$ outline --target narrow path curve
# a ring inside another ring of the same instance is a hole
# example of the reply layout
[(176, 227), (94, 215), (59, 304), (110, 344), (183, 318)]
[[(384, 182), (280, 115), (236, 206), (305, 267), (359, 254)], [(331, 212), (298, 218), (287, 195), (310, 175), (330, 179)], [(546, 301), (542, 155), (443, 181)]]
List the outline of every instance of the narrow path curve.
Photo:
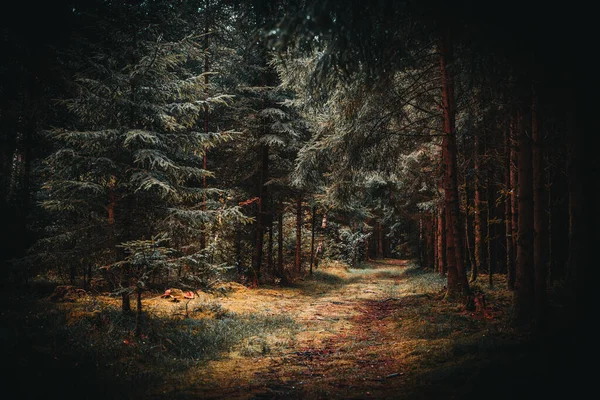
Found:
[[(287, 315), (292, 317), (302, 326), (294, 339), (281, 353), (255, 357), (230, 357), (210, 363), (208, 371), (201, 384), (187, 393), (190, 397), (199, 396), (206, 399), (273, 399), (308, 398), (312, 399), (351, 398), (367, 398), (377, 393), (378, 398), (386, 397), (385, 392), (393, 396), (394, 388), (402, 383), (401, 338), (397, 336), (392, 314), (401, 304), (406, 288), (404, 272), (409, 264), (407, 260), (383, 260), (370, 263), (363, 269), (350, 269), (341, 280), (330, 287), (312, 286), (307, 281), (295, 289), (260, 289), (252, 291), (252, 304), (243, 304), (247, 311), (266, 309), (274, 315)], [(240, 297), (222, 298), (223, 307), (234, 309), (240, 306)], [(311, 293), (312, 289), (323, 290)]]

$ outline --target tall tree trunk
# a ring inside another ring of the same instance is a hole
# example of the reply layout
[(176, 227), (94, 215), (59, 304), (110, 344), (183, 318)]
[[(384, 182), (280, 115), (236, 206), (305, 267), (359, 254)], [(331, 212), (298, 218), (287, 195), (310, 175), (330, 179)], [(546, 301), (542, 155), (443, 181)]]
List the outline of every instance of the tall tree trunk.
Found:
[[(453, 77), (451, 70), (452, 56), (452, 51), (450, 43), (447, 37), (443, 37), (440, 43), (440, 66), (442, 78), (442, 94), (444, 129), (443, 150), (443, 161), (445, 168), (445, 205), (448, 211), (446, 216), (449, 229), (450, 237), (454, 242), (454, 260), (457, 278), (457, 287), (452, 287), (449, 283), (448, 288), (450, 296), (459, 295), (465, 299), (469, 293), (469, 286), (464, 263), (463, 244), (463, 233), (460, 222), (459, 199), (457, 176), (457, 152), (455, 122), (455, 111)], [(450, 268), (450, 261), (447, 266)]]
[[(464, 248), (465, 256), (465, 266), (467, 270), (473, 271), (475, 263), (473, 248), (473, 243), (471, 240), (472, 236), (474, 242), (474, 234), (471, 219), (474, 225), (474, 219), (472, 216), (474, 208), (471, 208), (470, 193), (470, 187), (467, 170), (468, 170), (468, 163), (465, 167), (465, 171), (463, 174), (464, 200), (464, 226), (465, 244)], [(467, 144), (466, 135), (462, 135), (462, 149), (466, 154), (467, 148)], [(476, 147), (474, 145), (473, 158), (475, 158)]]
[(531, 129), (533, 144), (533, 175), (534, 235), (533, 251), (534, 265), (535, 297), (535, 314), (536, 324), (538, 328), (544, 328), (546, 321), (546, 297), (547, 275), (547, 249), (549, 248), (548, 237), (548, 220), (546, 210), (546, 202), (547, 196), (545, 188), (544, 157), (541, 135), (538, 124), (537, 100), (534, 94), (532, 105), (532, 129)]
[(474, 199), (474, 240), (475, 244), (474, 252), (475, 264), (472, 269), (471, 280), (473, 283), (477, 278), (478, 273), (481, 269), (484, 261), (484, 254), (483, 250), (484, 242), (483, 225), (482, 216), (484, 212), (482, 205), (482, 199), (483, 195), (482, 191), (481, 178), (482, 171), (481, 166), (481, 149), (479, 137), (476, 133), (474, 136), (474, 186), (475, 190)]
[(285, 275), (283, 259), (283, 247), (284, 243), (283, 238), (283, 215), (284, 211), (283, 207), (283, 203), (284, 202), (280, 201), (280, 208), (278, 214), (278, 257), (277, 266), (278, 276), (282, 281), (283, 283), (287, 283)]
[(295, 268), (297, 273), (301, 273), (302, 253), (302, 194), (298, 194), (296, 208), (296, 238), (295, 261)]
[(519, 325), (527, 325), (532, 319), (534, 308), (534, 297), (533, 232), (533, 191), (532, 158), (532, 146), (531, 139), (525, 134), (522, 115), (519, 111), (517, 119), (519, 142), (518, 174), (519, 190), (518, 198), (519, 202), (519, 215), (518, 224), (519, 228), (517, 252), (517, 266), (515, 286), (515, 293), (514, 312), (515, 322)]
[(505, 210), (504, 214), (506, 246), (506, 263), (507, 285), (510, 290), (514, 290), (515, 268), (513, 237), (516, 232), (513, 232), (512, 211), (512, 205), (513, 191), (511, 175), (512, 175), (511, 158), (511, 139), (514, 122), (511, 115), (510, 128), (505, 130), (504, 145), (505, 188)]
[(311, 232), (310, 259), (310, 275), (314, 274), (313, 273), (313, 268), (315, 257), (314, 245), (315, 241), (316, 221), (316, 207), (317, 206), (313, 205), (312, 210)]
[(258, 285), (261, 275), (261, 269), (262, 265), (265, 225), (265, 215), (267, 211), (267, 189), (265, 185), (268, 179), (269, 167), (269, 145), (262, 145), (261, 150), (261, 167), (259, 181), (259, 192), (258, 211), (256, 223), (256, 236), (253, 265), (253, 274), (252, 279), (254, 285)]
[(511, 138), (510, 165), (510, 180), (511, 202), (511, 216), (512, 247), (513, 249), (515, 270), (514, 274), (508, 274), (508, 285), (509, 289), (514, 290), (516, 278), (516, 269), (518, 242), (519, 231), (518, 220), (519, 217), (518, 200), (519, 189), (518, 184), (518, 165), (519, 161), (518, 157), (519, 151), (519, 125), (516, 114), (512, 114), (510, 134)]
[(432, 244), (433, 248), (433, 268), (434, 272), (439, 272), (439, 253), (438, 248), (439, 234), (439, 230), (438, 226), (439, 218), (436, 212), (432, 212), (432, 228), (433, 240)]
[[(129, 195), (124, 198), (124, 211), (119, 219), (120, 223), (115, 223), (115, 226), (123, 227), (123, 233), (119, 240), (123, 243), (133, 239), (133, 230), (134, 196)], [(122, 288), (121, 303), (122, 312), (127, 313), (131, 312), (131, 298), (129, 290), (125, 290), (130, 286), (131, 275), (130, 265), (127, 262), (121, 269), (121, 284)], [(114, 234), (115, 229), (112, 230), (114, 242), (112, 245), (115, 250), (116, 257), (124, 261), (127, 255), (123, 250), (119, 251), (117, 247), (119, 241)], [(135, 107), (130, 107), (129, 120), (130, 128), (136, 128), (140, 126), (136, 116)], [(136, 85), (133, 79), (130, 82), (130, 89), (129, 98), (131, 106), (136, 104)], [(135, 147), (130, 145), (127, 155), (129, 165), (134, 165), (134, 157)], [(110, 222), (110, 213), (112, 207), (113, 216), (115, 218), (113, 198), (110, 198), (109, 211), (109, 224)]]
[(470, 209), (469, 192), (467, 180), (465, 175), (465, 219), (464, 224), (465, 228), (465, 244), (467, 255), (467, 259), (472, 269), (476, 263), (475, 261), (473, 245), (470, 237), (474, 237), (474, 234), (470, 220)]
[(493, 237), (495, 236), (495, 232), (493, 232), (493, 227), (491, 222), (493, 218), (493, 203), (494, 205), (492, 187), (489, 175), (489, 173), (486, 177), (487, 196), (486, 207), (486, 221), (487, 219), (486, 228), (487, 229), (486, 236), (487, 261), (488, 273), (488, 282), (490, 287), (494, 286), (493, 285), (493, 280), (494, 258), (492, 252)]
[[(208, 98), (209, 92), (209, 55), (208, 51), (209, 47), (209, 34), (210, 16), (208, 12), (209, 4), (210, 0), (206, 0), (205, 4), (206, 8), (206, 17), (204, 29), (205, 48), (204, 59), (204, 73), (205, 93)], [(204, 223), (202, 223), (200, 238), (200, 249), (206, 249), (206, 240), (207, 232), (205, 231), (206, 227)], [(209, 111), (207, 106), (204, 111), (204, 132), (207, 136), (209, 132)], [(207, 156), (208, 148), (205, 146), (203, 153), (203, 169), (207, 171)], [(206, 204), (207, 198), (205, 192), (203, 195), (203, 201), (202, 210), (206, 212)], [(202, 178), (204, 192), (207, 188), (207, 179), (204, 175)]]

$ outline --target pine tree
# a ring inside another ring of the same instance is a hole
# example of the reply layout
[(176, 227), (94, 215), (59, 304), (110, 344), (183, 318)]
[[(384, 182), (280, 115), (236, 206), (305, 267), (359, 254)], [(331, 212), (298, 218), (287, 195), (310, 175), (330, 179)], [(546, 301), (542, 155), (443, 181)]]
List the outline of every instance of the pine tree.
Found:
[(217, 112), (219, 107), (230, 105), (231, 95), (206, 95), (204, 74), (194, 72), (204, 53), (199, 38), (189, 31), (182, 37), (181, 27), (174, 28), (164, 24), (145, 24), (145, 4), (110, 8), (113, 19), (105, 17), (96, 21), (98, 30), (105, 33), (104, 43), (90, 42), (94, 50), (82, 72), (75, 77), (76, 95), (63, 102), (74, 118), (72, 127), (52, 130), (49, 134), (56, 144), (58, 150), (46, 159), (47, 193), (42, 206), (60, 217), (50, 237), (42, 243), (49, 255), (66, 248), (75, 258), (87, 255), (89, 262), (105, 266), (104, 274), (123, 295), (123, 309), (128, 310), (129, 294), (137, 287), (135, 269), (118, 245), (138, 240), (147, 240), (163, 231), (169, 233), (173, 239), (170, 244), (180, 252), (181, 261), (191, 273), (207, 265), (207, 250), (200, 249), (197, 242), (202, 228), (208, 224), (248, 220), (237, 207), (228, 205), (226, 193), (217, 189), (207, 189), (202, 186), (203, 179), (213, 174), (202, 167), (204, 151), (232, 138), (229, 132), (200, 132), (195, 130), (199, 117), (205, 112)]

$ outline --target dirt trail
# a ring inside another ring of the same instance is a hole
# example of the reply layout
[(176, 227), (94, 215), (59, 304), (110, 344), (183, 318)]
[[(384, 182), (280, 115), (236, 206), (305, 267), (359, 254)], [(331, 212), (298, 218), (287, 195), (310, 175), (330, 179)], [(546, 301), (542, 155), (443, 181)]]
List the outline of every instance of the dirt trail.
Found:
[(384, 260), (371, 263), (364, 269), (352, 269), (339, 274), (321, 273), (320, 279), (331, 282), (315, 284), (308, 279), (296, 288), (261, 289), (240, 291), (219, 300), (224, 308), (238, 312), (259, 312), (293, 317), (300, 325), (300, 331), (278, 351), (252, 357), (233, 355), (210, 363), (206, 372), (193, 389), (185, 392), (182, 397), (214, 399), (343, 398), (367, 398), (375, 394), (381, 399), (388, 392), (393, 396), (394, 388), (403, 380), (401, 338), (396, 334), (395, 323), (390, 317), (399, 305), (408, 288), (404, 274), (409, 262), (402, 260)]

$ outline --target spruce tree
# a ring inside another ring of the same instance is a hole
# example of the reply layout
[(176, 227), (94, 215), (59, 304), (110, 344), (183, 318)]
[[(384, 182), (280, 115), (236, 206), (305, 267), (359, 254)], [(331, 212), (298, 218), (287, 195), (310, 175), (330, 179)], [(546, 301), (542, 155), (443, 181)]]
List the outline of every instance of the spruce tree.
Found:
[(103, 41), (90, 41), (93, 56), (86, 59), (85, 68), (74, 78), (75, 95), (62, 102), (74, 117), (71, 126), (52, 130), (48, 133), (58, 148), (46, 161), (46, 194), (41, 206), (61, 216), (51, 228), (51, 235), (43, 243), (47, 256), (65, 251), (73, 256), (68, 262), (76, 262), (85, 257), (88, 262), (104, 266), (104, 275), (123, 296), (123, 310), (129, 310), (129, 294), (140, 286), (133, 265), (118, 245), (138, 240), (148, 240), (162, 232), (171, 236), (170, 245), (178, 251), (179, 262), (184, 266), (177, 270), (180, 279), (186, 271), (193, 274), (207, 267), (210, 249), (201, 249), (198, 243), (201, 228), (211, 224), (224, 224), (234, 221), (249, 222), (237, 207), (230, 206), (225, 191), (203, 188), (202, 180), (213, 173), (203, 168), (204, 151), (232, 138), (229, 132), (205, 132), (196, 130), (199, 117), (205, 112), (215, 112), (231, 103), (231, 96), (213, 93), (210, 98), (205, 89), (204, 71), (198, 65), (204, 54), (199, 37), (192, 31), (160, 21), (156, 24), (148, 23), (146, 5), (142, 4), (135, 6), (124, 4), (110, 9), (111, 15), (95, 21)]

